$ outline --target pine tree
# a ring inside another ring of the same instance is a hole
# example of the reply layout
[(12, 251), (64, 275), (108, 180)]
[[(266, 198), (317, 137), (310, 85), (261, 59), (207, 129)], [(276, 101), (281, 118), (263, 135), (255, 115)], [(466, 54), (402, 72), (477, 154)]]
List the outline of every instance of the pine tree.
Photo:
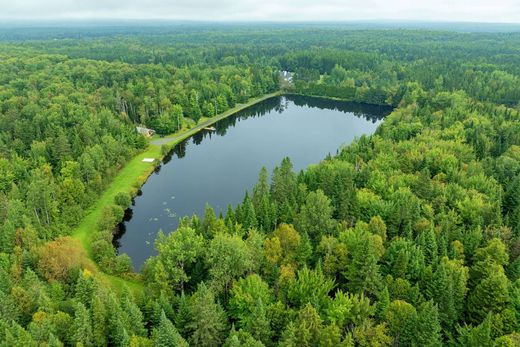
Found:
[(87, 308), (91, 308), (91, 303), (94, 290), (94, 283), (90, 273), (88, 270), (83, 270), (79, 274), (75, 289), (76, 293), (75, 298), (80, 302)]
[(248, 192), (246, 192), (242, 205), (241, 212), (241, 221), (244, 229), (246, 230), (253, 229), (257, 227), (257, 221), (256, 216), (255, 209), (252, 202), (250, 197), (249, 196)]
[(155, 347), (186, 347), (189, 345), (187, 343), (179, 333), (175, 327), (169, 319), (166, 316), (163, 310), (160, 317), (159, 324), (153, 331), (152, 334), (152, 339)]
[(438, 347), (442, 346), (441, 329), (439, 321), (437, 308), (432, 301), (421, 303), (419, 308), (417, 318), (414, 324), (415, 331), (412, 336), (413, 345), (428, 347)]
[(228, 337), (224, 343), (222, 347), (264, 347), (263, 343), (257, 340), (248, 332), (241, 329), (237, 332), (233, 326)]
[(268, 180), (268, 172), (265, 166), (263, 166), (259, 174), (258, 182), (253, 189), (252, 203), (253, 203), (255, 209), (259, 209), (261, 205), (262, 200), (266, 197), (269, 201), (270, 195), (270, 188)]
[(124, 323), (128, 319), (124, 315), (115, 297), (111, 294), (108, 298), (107, 303), (107, 309), (108, 315), (107, 324), (108, 342), (113, 346), (119, 347), (120, 346), (122, 347), (127, 345), (129, 341), (129, 336)]
[(460, 346), (475, 347), (490, 347), (494, 346), (492, 337), (491, 336), (492, 323), (491, 320), (491, 315), (488, 315), (486, 319), (479, 325), (475, 327), (465, 325), (457, 328), (458, 338), (458, 342)]
[(190, 346), (202, 347), (219, 345), (223, 342), (226, 329), (226, 316), (223, 309), (215, 300), (213, 292), (202, 283), (201, 283), (196, 291), (190, 299), (189, 303), (190, 315), (191, 320), (186, 327), (192, 332), (189, 339)]
[(390, 297), (389, 293), (388, 288), (386, 285), (380, 292), (378, 296), (378, 299), (376, 305), (376, 311), (375, 315), (380, 321), (384, 321), (385, 313), (387, 309), (390, 304)]
[(349, 261), (346, 269), (343, 273), (348, 282), (348, 286), (351, 291), (358, 293), (362, 292), (377, 296), (378, 292), (382, 287), (382, 280), (378, 262), (380, 258), (379, 244), (382, 246), (382, 240), (378, 235), (374, 235), (359, 227), (354, 228), (356, 229), (351, 229), (344, 233), (340, 234), (340, 240), (346, 243), (349, 254)]
[(413, 306), (405, 301), (399, 300), (394, 300), (389, 306), (385, 314), (385, 320), (388, 324), (390, 334), (393, 336), (395, 345), (402, 345), (406, 346), (410, 345), (413, 338), (416, 332), (416, 328), (414, 325), (417, 320), (417, 312)]
[(309, 303), (302, 308), (298, 313), (298, 315), (295, 321), (290, 323), (282, 336), (281, 346), (300, 346), (304, 347), (317, 346), (320, 338), (322, 327), (322, 321), (316, 309)]
[(489, 277), (482, 279), (470, 293), (468, 299), (468, 312), (470, 317), (473, 322), (478, 323), (482, 321), (490, 312), (499, 313), (506, 307), (509, 302), (509, 286), (510, 284), (501, 267), (497, 267), (496, 270), (489, 273)]
[(431, 299), (438, 305), (439, 319), (444, 329), (449, 331), (453, 329), (454, 324), (461, 318), (464, 308), (464, 304), (467, 291), (468, 270), (459, 262), (444, 257), (440, 261), (429, 285), (427, 291)]
[(421, 232), (418, 236), (416, 240), (417, 245), (422, 249), (427, 265), (437, 264), (438, 260), (438, 249), (437, 245), (436, 238), (433, 228), (429, 228), (425, 231)]
[(142, 336), (146, 336), (146, 330), (143, 323), (143, 316), (141, 311), (137, 305), (133, 301), (129, 292), (125, 287), (120, 301), (122, 309), (128, 318), (127, 323), (126, 330), (133, 335)]
[(180, 333), (184, 338), (188, 338), (191, 332), (188, 328), (189, 323), (192, 319), (191, 316), (189, 304), (189, 299), (183, 292), (179, 298), (175, 315), (175, 325)]
[(258, 299), (256, 303), (253, 307), (250, 314), (243, 323), (244, 329), (245, 330), (251, 333), (252, 336), (257, 340), (261, 341), (265, 344), (270, 344), (272, 332), (271, 334), (270, 322), (266, 314), (266, 308), (264, 304), (261, 299)]
[(96, 293), (93, 298), (92, 307), (92, 320), (93, 342), (94, 346), (102, 346), (107, 345), (107, 316), (108, 314), (106, 310), (105, 304), (99, 296), (99, 293)]
[(77, 303), (76, 306), (75, 317), (72, 331), (74, 335), (74, 340), (76, 344), (80, 344), (86, 347), (92, 346), (93, 344), (92, 326), (90, 318), (90, 313), (82, 303)]

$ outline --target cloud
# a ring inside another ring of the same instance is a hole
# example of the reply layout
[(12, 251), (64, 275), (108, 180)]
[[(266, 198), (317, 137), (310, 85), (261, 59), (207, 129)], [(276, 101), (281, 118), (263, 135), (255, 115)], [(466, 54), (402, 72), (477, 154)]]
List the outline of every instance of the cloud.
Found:
[(166, 19), (241, 21), (257, 20), (262, 21), (325, 21), (329, 20), (338, 21), (386, 19), (393, 20), (469, 21), (496, 22), (513, 22), (520, 23), (520, 2), (516, 0), (368, 0), (361, 1), (355, 0), (208, 0), (53, 0), (0, 0), (0, 19), (8, 20), (29, 19)]

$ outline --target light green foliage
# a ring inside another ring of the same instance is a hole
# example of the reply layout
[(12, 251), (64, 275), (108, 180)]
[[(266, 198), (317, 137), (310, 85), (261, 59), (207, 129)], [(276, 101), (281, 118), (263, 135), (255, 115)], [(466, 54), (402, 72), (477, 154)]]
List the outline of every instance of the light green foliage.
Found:
[(385, 314), (385, 319), (388, 324), (389, 329), (389, 333), (393, 338), (395, 344), (409, 345), (414, 337), (416, 330), (415, 322), (417, 321), (417, 313), (415, 308), (410, 304), (404, 301), (398, 300), (391, 302)]
[(287, 283), (287, 297), (290, 302), (297, 307), (302, 307), (309, 303), (313, 305), (320, 312), (328, 307), (330, 300), (329, 294), (335, 285), (334, 280), (326, 278), (320, 267), (319, 267), (314, 270), (304, 267), (303, 269), (298, 271), (296, 278)]
[(239, 327), (244, 326), (250, 315), (257, 305), (270, 305), (273, 301), (273, 295), (267, 283), (263, 281), (261, 277), (255, 274), (253, 274), (239, 280), (234, 283), (230, 293), (229, 308), (229, 312), (233, 318), (237, 319), (239, 323)]
[(118, 205), (125, 209), (126, 208), (130, 206), (131, 202), (131, 198), (130, 194), (123, 192), (119, 192), (114, 198), (114, 202)]
[(74, 323), (72, 328), (74, 332), (74, 339), (75, 343), (85, 346), (85, 347), (93, 345), (92, 326), (91, 324), (89, 312), (82, 303), (77, 303), (76, 309)]
[(413, 334), (412, 340), (415, 345), (419, 346), (438, 347), (442, 346), (441, 326), (439, 320), (438, 309), (431, 301), (420, 304), (418, 311), (416, 321), (414, 324), (415, 330)]
[(479, 346), (485, 347), (489, 347), (493, 346), (493, 341), (491, 335), (491, 316), (489, 315), (480, 325), (476, 326), (471, 326), (465, 325), (458, 328), (458, 342), (460, 346), (476, 347)]
[(211, 277), (210, 286), (217, 292), (227, 292), (230, 288), (232, 281), (243, 275), (247, 272), (252, 269), (253, 264), (250, 249), (246, 243), (239, 237), (235, 235), (222, 234), (218, 234), (211, 240), (206, 253), (206, 262), (209, 268), (208, 272)]
[(333, 209), (330, 201), (320, 189), (315, 192), (310, 192), (307, 197), (305, 202), (301, 207), (300, 212), (296, 218), (297, 222), (295, 226), (299, 232), (307, 234), (314, 243), (315, 244), (320, 240), (322, 236), (334, 234), (335, 221), (332, 218)]
[(327, 320), (336, 325), (342, 329), (346, 329), (347, 325), (359, 325), (374, 314), (374, 306), (371, 304), (369, 299), (362, 294), (351, 294), (338, 291), (326, 311)]
[(167, 237), (160, 233), (156, 241), (156, 248), (159, 254), (153, 263), (150, 276), (154, 276), (152, 280), (157, 283), (159, 290), (169, 291), (171, 288), (181, 290), (186, 282), (190, 279), (186, 272), (202, 255), (204, 244), (202, 236), (197, 234), (192, 228), (186, 227), (181, 227), (177, 231), (170, 233)]
[(378, 293), (382, 285), (382, 281), (378, 262), (382, 255), (383, 247), (380, 235), (371, 234), (367, 231), (366, 226), (359, 222), (354, 229), (350, 229), (340, 234), (339, 239), (346, 244), (348, 252), (348, 261), (347, 266), (343, 273), (348, 282), (349, 289), (354, 292), (376, 294)]
[(436, 270), (430, 283), (428, 292), (430, 296), (438, 306), (439, 310), (439, 316), (441, 323), (445, 329), (452, 329), (454, 323), (460, 319), (464, 308), (464, 301), (467, 291), (468, 269), (459, 262), (442, 258)]
[(282, 337), (281, 346), (316, 346), (320, 338), (322, 327), (322, 321), (316, 309), (308, 302), (298, 313), (298, 315), (295, 321), (290, 323)]
[(157, 347), (187, 347), (188, 344), (177, 331), (173, 324), (168, 319), (162, 310), (158, 327), (154, 328), (152, 335), (153, 345)]
[(245, 331), (241, 330), (237, 331), (233, 328), (230, 333), (223, 345), (223, 347), (264, 347), (263, 343), (257, 340), (255, 340), (253, 336), (249, 333)]

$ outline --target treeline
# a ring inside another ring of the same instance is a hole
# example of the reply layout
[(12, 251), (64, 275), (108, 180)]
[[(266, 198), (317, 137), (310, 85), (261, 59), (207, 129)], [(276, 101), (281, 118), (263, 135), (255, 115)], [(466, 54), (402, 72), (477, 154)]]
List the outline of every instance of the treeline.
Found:
[[(82, 219), (85, 213), (124, 164), (147, 145), (146, 139), (135, 131), (138, 124), (155, 129), (160, 134), (171, 133), (181, 128), (184, 123), (196, 122), (202, 117), (211, 117), (253, 97), (276, 90), (279, 76), (271, 67), (224, 65), (212, 68), (195, 67), (183, 68), (153, 65), (135, 65), (78, 59), (55, 55), (35, 55), (15, 50), (2, 52), (0, 69), (0, 251), (10, 253), (19, 243), (22, 235), (32, 235), (33, 240), (49, 241), (60, 235), (67, 235)], [(115, 224), (100, 223), (109, 234)], [(100, 254), (115, 253), (108, 241), (109, 251)], [(106, 213), (106, 217), (117, 216), (121, 219), (122, 215)]]
[[(513, 346), (519, 343), (520, 266), (518, 229), (520, 165), (511, 163), (520, 143), (518, 136), (509, 136), (504, 144), (497, 137), (505, 128), (516, 127), (520, 117), (518, 111), (473, 101), (463, 93), (423, 92), (427, 97), (420, 100), (407, 95), (405, 105), (388, 117), (375, 136), (362, 138), (342, 150), (337, 157), (329, 158), (301, 173), (294, 173), (288, 158), (272, 174), (270, 182), (264, 168), (251, 195), (246, 194), (243, 203), (218, 218), (209, 206), (203, 219), (185, 218), (178, 230), (156, 240), (158, 255), (148, 260), (143, 271), (149, 290), (157, 296), (170, 296), (173, 313), (169, 318), (176, 323), (177, 332), (191, 345), (359, 346)], [(196, 308), (201, 296), (208, 296), (204, 317)], [(478, 120), (488, 119), (487, 131), (482, 129)], [(205, 321), (205, 330), (196, 324)]]
[(520, 99), (520, 93), (517, 86), (520, 81), (518, 71), (508, 72), (504, 66), (469, 62), (463, 59), (453, 61), (439, 55), (410, 62), (390, 58), (372, 53), (354, 52), (336, 49), (332, 50), (314, 49), (307, 51), (300, 51), (283, 55), (279, 60), (281, 69), (295, 72), (295, 84), (294, 89), (297, 93), (325, 96), (373, 104), (397, 106), (408, 89), (418, 83), (427, 90), (446, 91), (462, 90), (475, 99), (513, 106), (517, 106)]

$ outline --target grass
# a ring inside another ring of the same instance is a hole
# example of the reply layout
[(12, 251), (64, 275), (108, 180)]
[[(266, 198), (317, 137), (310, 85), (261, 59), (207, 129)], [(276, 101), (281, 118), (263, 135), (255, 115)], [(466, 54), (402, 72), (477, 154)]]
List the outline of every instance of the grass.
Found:
[(93, 260), (93, 256), (91, 244), (91, 235), (96, 228), (104, 207), (113, 204), (115, 196), (120, 192), (131, 192), (137, 187), (142, 186), (153, 171), (156, 164), (143, 162), (143, 158), (155, 158), (156, 162), (162, 160), (163, 156), (161, 149), (162, 144), (172, 147), (179, 142), (194, 134), (204, 128), (243, 109), (267, 99), (281, 94), (276, 92), (252, 100), (244, 104), (240, 104), (229, 110), (212, 118), (205, 119), (198, 125), (192, 128), (185, 128), (176, 133), (167, 136), (163, 138), (154, 137), (149, 146), (126, 164), (116, 176), (108, 188), (103, 193), (95, 203), (90, 207), (81, 223), (71, 234), (74, 239), (78, 240), (87, 253), (93, 266), (100, 277), (110, 283), (114, 289), (122, 289), (125, 285), (135, 291), (142, 289), (142, 284), (138, 281), (124, 279), (116, 276), (112, 276), (104, 273), (98, 268)]

